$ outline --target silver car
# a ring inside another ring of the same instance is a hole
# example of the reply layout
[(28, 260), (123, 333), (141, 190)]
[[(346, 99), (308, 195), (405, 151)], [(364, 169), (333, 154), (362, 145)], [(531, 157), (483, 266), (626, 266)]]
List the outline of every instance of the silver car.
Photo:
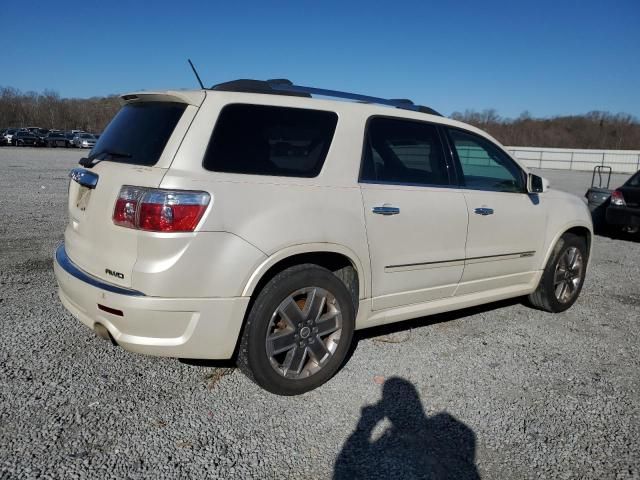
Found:
[(74, 147), (81, 148), (93, 148), (96, 143), (96, 138), (92, 134), (86, 133), (79, 133), (73, 138), (72, 143)]

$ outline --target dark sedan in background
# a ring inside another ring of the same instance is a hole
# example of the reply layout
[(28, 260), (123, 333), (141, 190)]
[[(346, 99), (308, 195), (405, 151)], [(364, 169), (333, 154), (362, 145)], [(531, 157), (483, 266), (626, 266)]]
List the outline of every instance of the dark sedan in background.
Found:
[(638, 171), (620, 187), (615, 190), (611, 193), (609, 204), (606, 211), (606, 224), (618, 226), (628, 233), (638, 233), (640, 230), (640, 171)]
[(12, 138), (13, 145), (18, 146), (39, 146), (40, 142), (40, 138), (33, 133), (27, 130), (22, 130), (15, 133)]
[(44, 146), (52, 148), (59, 147), (68, 147), (68, 141), (63, 132), (50, 132), (43, 138)]

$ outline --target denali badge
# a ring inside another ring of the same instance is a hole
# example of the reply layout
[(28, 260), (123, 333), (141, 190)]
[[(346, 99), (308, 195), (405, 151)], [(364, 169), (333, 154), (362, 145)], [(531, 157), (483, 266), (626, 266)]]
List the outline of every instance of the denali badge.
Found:
[(116, 277), (120, 279), (124, 279), (124, 274), (121, 273), (116, 271), (113, 271), (109, 269), (105, 269), (105, 273), (111, 276), (112, 276)]

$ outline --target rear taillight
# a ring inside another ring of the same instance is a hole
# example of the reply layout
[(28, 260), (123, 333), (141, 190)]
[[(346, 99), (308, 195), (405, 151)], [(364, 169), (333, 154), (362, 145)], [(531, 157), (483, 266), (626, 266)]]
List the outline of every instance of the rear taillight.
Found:
[(618, 190), (614, 190), (611, 195), (611, 204), (618, 206), (625, 206), (626, 204), (622, 193)]
[(113, 217), (114, 224), (121, 226), (148, 231), (165, 232), (190, 232), (194, 231), (206, 210), (210, 200), (210, 196), (207, 192), (154, 189), (131, 186), (123, 186), (116, 202)]

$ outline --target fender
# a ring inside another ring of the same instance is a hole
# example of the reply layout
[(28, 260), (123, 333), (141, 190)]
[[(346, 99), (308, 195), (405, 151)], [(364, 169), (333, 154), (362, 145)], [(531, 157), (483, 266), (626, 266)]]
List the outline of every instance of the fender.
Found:
[(289, 257), (300, 254), (319, 252), (326, 252), (342, 254), (348, 258), (352, 263), (357, 272), (361, 287), (359, 294), (361, 300), (368, 297), (370, 289), (370, 272), (364, 268), (363, 264), (355, 253), (350, 249), (343, 245), (331, 243), (303, 243), (289, 246), (278, 251), (267, 258), (256, 268), (247, 281), (241, 296), (251, 296), (263, 275), (275, 264)]
[[(591, 245), (593, 242), (593, 234), (594, 236), (592, 225), (585, 222), (573, 221), (565, 224), (560, 228), (552, 239), (550, 243), (546, 247), (546, 251), (544, 259), (542, 265), (540, 266), (540, 270), (544, 270), (545, 266), (546, 266), (554, 248), (558, 241), (561, 236), (570, 229), (575, 227), (579, 227), (586, 228), (590, 233), (590, 237), (588, 246), (589, 250), (589, 258), (591, 254)], [(589, 260), (587, 263), (587, 269), (591, 262)]]

